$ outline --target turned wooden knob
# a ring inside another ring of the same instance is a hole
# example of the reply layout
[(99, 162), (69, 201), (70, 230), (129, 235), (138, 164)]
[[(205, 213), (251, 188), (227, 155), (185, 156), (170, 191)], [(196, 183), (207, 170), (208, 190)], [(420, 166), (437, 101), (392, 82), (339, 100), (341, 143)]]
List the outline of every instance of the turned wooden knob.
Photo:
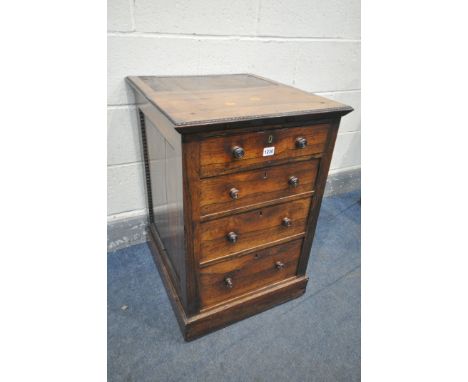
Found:
[(239, 190), (235, 188), (231, 188), (229, 192), (230, 197), (233, 199), (238, 199), (239, 197)]
[(233, 283), (231, 278), (229, 277), (228, 277), (224, 279), (224, 284), (225, 282), (226, 287), (231, 289), (233, 287)]
[(227, 237), (228, 241), (232, 243), (236, 243), (237, 241), (238, 235), (234, 232), (229, 232), (227, 235)]
[(284, 217), (282, 221), (283, 226), (288, 227), (290, 227), (292, 224), (292, 220), (290, 218), (286, 217)]
[(284, 263), (280, 262), (282, 261), (277, 261), (275, 264), (276, 269), (279, 270), (283, 269), (284, 267)]
[(242, 147), (238, 146), (234, 146), (232, 149), (232, 154), (235, 159), (240, 159), (244, 157), (245, 153), (244, 149)]
[(303, 137), (298, 137), (295, 142), (296, 148), (297, 148), (301, 149), (306, 147), (307, 145), (307, 139)]
[(299, 179), (295, 176), (291, 176), (288, 181), (289, 185), (293, 187), (297, 187), (299, 184)]

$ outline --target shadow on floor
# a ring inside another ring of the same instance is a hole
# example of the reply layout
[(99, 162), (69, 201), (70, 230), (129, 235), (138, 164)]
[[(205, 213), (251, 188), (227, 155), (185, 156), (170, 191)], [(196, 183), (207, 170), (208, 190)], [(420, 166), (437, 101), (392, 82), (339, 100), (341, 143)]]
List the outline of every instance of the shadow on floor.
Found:
[(109, 253), (108, 258), (108, 378), (109, 382), (180, 381), (237, 381), (289, 381), (360, 381), (360, 191), (327, 198), (323, 202), (308, 268), (309, 284), (304, 296), (189, 343), (184, 342), (147, 244), (141, 244)]

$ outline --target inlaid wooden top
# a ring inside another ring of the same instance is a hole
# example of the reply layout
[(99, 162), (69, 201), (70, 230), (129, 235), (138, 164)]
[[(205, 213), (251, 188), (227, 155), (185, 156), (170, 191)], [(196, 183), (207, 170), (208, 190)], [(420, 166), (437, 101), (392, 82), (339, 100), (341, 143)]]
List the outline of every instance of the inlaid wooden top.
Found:
[(157, 107), (177, 126), (185, 126), (250, 120), (300, 115), (311, 115), (333, 113), (346, 114), (353, 110), (351, 107), (301, 90), (250, 74), (234, 74), (230, 75), (184, 76), (163, 77), (155, 76), (134, 76), (128, 77), (128, 82)]

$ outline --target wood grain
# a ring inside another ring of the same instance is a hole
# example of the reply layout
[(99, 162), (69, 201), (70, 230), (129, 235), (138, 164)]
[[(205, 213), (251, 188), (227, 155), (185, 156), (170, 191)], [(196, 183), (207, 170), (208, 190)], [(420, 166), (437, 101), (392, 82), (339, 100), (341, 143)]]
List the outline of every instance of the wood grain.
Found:
[(189, 341), (230, 324), (266, 310), (290, 300), (299, 297), (304, 294), (308, 281), (308, 277), (293, 277), (285, 280), (255, 291), (242, 297), (205, 311), (193, 317), (189, 318), (184, 334), (185, 339)]
[[(290, 196), (313, 191), (318, 168), (319, 160), (315, 159), (298, 163), (294, 163), (232, 174), (216, 177), (202, 179), (200, 183), (201, 190), (200, 203), (200, 212), (202, 216), (212, 214), (218, 212), (231, 210), (246, 206)], [(230, 190), (234, 188), (239, 190), (238, 199), (233, 199), (230, 194)], [(294, 187), (289, 183), (291, 177), (297, 177), (299, 184)]]
[[(340, 103), (281, 84), (247, 74), (237, 75), (205, 76), (167, 77), (127, 77), (128, 81), (137, 89), (143, 93), (154, 106), (161, 109), (176, 126), (190, 126), (196, 124), (207, 124), (215, 122), (255, 119), (286, 115), (298, 115), (319, 113), (323, 111), (332, 112), (350, 112), (349, 107)], [(183, 130), (189, 131), (189, 128)]]
[[(291, 242), (262, 250), (230, 261), (226, 261), (201, 269), (200, 274), (200, 293), (202, 306), (207, 307), (223, 301), (228, 300), (248, 292), (287, 278), (295, 276), (302, 243), (302, 240), (296, 240)], [(225, 280), (228, 278), (232, 279), (232, 288), (227, 287)], [(276, 265), (277, 261), (284, 265), (280, 270)]]
[[(260, 164), (264, 166), (273, 164), (275, 161), (294, 158), (305, 157), (323, 152), (327, 141), (328, 125), (324, 124), (315, 125), (285, 129), (278, 129), (233, 135), (209, 138), (201, 142), (201, 156), (200, 161), (202, 177), (219, 175), (231, 170), (247, 169)], [(236, 159), (233, 157), (232, 150), (234, 146), (242, 147), (246, 153), (242, 159)], [(307, 146), (303, 148), (297, 148), (295, 143), (296, 139), (302, 137), (307, 139)], [(266, 147), (275, 147), (274, 156), (263, 156), (263, 149)]]
[[(305, 274), (341, 116), (351, 112), (352, 108), (258, 76), (241, 74), (235, 75), (172, 77), (127, 77), (136, 94), (142, 136), (150, 220), (149, 239), (150, 249), (161, 275), (185, 339), (190, 340), (303, 294), (308, 280)], [(164, 157), (165, 177), (163, 185), (153, 174), (152, 160)], [(165, 138), (165, 154), (156, 153), (153, 159), (150, 154), (156, 146), (156, 131)], [(274, 147), (274, 156), (263, 156), (264, 147)], [(166, 201), (163, 210), (151, 202), (162, 199)], [(231, 188), (237, 189), (237, 200), (230, 196)], [(234, 146), (240, 146), (235, 159), (232, 151)], [(145, 120), (152, 131), (145, 129)], [(157, 194), (163, 188), (164, 195)]]
[(310, 209), (309, 218), (307, 224), (307, 232), (298, 266), (298, 275), (305, 275), (311, 251), (312, 245), (320, 210), (329, 170), (340, 122), (340, 118), (336, 118), (331, 124), (330, 133), (328, 139), (325, 153), (321, 160), (319, 172), (317, 177), (316, 190)]
[[(243, 251), (266, 243), (296, 235), (305, 233), (309, 209), (311, 202), (310, 198), (306, 198), (291, 202), (272, 206), (240, 214), (234, 215), (204, 223), (202, 223), (200, 232), (201, 246), (200, 261), (205, 261), (214, 259)], [(238, 237), (235, 243), (230, 242), (227, 238), (228, 232), (234, 232)], [(282, 220), (287, 217), (292, 220), (292, 225), (288, 227), (284, 226)]]
[(186, 266), (184, 284), (186, 297), (186, 309), (188, 315), (194, 314), (199, 311), (200, 305), (199, 293), (198, 289), (199, 283), (197, 266), (199, 261), (200, 245), (200, 224), (199, 197), (200, 193), (199, 162), (200, 155), (199, 154), (200, 146), (198, 142), (195, 141), (182, 144), (183, 175), (184, 187), (183, 191), (184, 211), (184, 229), (185, 237), (184, 244), (186, 249), (185, 268)]

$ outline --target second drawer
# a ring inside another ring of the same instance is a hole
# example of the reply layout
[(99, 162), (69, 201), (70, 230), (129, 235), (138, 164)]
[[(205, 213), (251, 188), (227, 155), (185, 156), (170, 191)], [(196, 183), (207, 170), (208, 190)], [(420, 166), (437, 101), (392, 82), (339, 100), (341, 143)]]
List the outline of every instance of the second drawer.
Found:
[(260, 246), (278, 240), (287, 238), (294, 235), (303, 234), (305, 230), (311, 201), (310, 197), (294, 201), (263, 208), (218, 219), (201, 224), (201, 248), (200, 263), (202, 264), (214, 259), (231, 255), (235, 253)]
[(221, 176), (201, 179), (200, 211), (202, 216), (225, 212), (247, 206), (313, 191), (315, 186), (319, 163), (318, 158), (308, 161), (293, 163)]

